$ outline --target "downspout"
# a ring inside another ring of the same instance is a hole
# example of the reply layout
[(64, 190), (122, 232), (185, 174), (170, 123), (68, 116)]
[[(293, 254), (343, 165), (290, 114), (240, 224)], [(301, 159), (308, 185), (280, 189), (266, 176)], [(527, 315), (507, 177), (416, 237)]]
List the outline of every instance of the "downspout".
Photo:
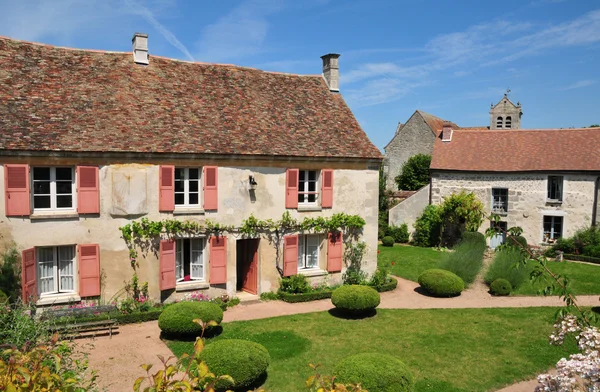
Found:
[(593, 204), (592, 215), (591, 225), (596, 227), (596, 219), (598, 208), (598, 194), (600, 187), (600, 177), (598, 177), (595, 182), (594, 200)]

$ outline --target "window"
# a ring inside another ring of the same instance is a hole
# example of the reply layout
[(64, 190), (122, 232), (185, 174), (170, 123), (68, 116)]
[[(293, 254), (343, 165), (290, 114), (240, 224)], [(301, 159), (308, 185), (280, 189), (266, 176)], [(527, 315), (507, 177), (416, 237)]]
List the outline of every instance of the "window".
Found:
[(492, 188), (492, 212), (495, 213), (504, 214), (508, 212), (508, 189), (504, 188)]
[(196, 280), (204, 280), (204, 256), (205, 240), (201, 238), (187, 238), (185, 239), (178, 239), (176, 242), (176, 278), (177, 282)]
[(543, 237), (543, 241), (547, 243), (554, 243), (557, 239), (562, 237), (563, 217), (559, 216), (543, 216), (543, 228), (544, 232)]
[(74, 169), (71, 167), (33, 167), (33, 206), (34, 210), (71, 210), (75, 209), (75, 180)]
[(66, 292), (75, 292), (75, 246), (59, 246), (57, 247), (41, 247), (36, 249), (38, 269), (38, 291), (40, 295), (55, 294)]
[(198, 168), (175, 168), (175, 180), (174, 184), (175, 202), (175, 207), (200, 207), (200, 194), (199, 190), (200, 180), (200, 174), (201, 170)]
[(503, 128), (503, 118), (501, 117), (497, 117), (497, 123), (496, 127), (499, 129)]
[(555, 202), (562, 202), (563, 178), (562, 176), (548, 176), (548, 181), (547, 200)]
[(319, 254), (320, 240), (319, 235), (298, 235), (299, 242), (298, 247), (298, 269), (308, 269), (319, 268)]
[(319, 171), (311, 170), (299, 170), (298, 195), (298, 204), (312, 205), (317, 204), (318, 196), (318, 191)]
[(505, 128), (510, 129), (511, 129), (512, 125), (512, 120), (511, 116), (507, 116), (505, 120)]

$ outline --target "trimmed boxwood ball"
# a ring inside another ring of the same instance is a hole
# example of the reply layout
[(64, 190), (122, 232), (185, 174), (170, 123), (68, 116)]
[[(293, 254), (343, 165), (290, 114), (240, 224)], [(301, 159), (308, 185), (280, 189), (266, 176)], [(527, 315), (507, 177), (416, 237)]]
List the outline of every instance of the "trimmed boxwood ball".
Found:
[(373, 288), (369, 286), (359, 285), (344, 285), (334, 290), (331, 297), (331, 301), (336, 308), (346, 312), (355, 313), (360, 313), (372, 311), (374, 309), (380, 304), (380, 294)]
[(509, 246), (513, 246), (517, 247), (519, 246), (525, 249), (527, 249), (528, 245), (526, 238), (522, 236), (509, 236), (511, 237), (507, 238), (506, 242)]
[(449, 271), (438, 269), (431, 269), (423, 272), (418, 278), (418, 282), (423, 289), (428, 293), (434, 296), (441, 297), (447, 297), (458, 296), (464, 289), (464, 282), (460, 277)]
[(266, 372), (270, 362), (270, 356), (267, 349), (261, 344), (245, 340), (237, 339), (224, 339), (208, 344), (201, 353), (200, 359), (205, 362), (209, 370), (217, 376), (228, 375), (233, 378), (234, 382), (232, 385), (229, 381), (222, 380), (216, 383), (217, 390), (222, 390), (231, 388), (238, 389), (242, 389), (250, 387)]
[(223, 311), (217, 304), (209, 302), (199, 302), (187, 301), (173, 304), (165, 308), (161, 314), (158, 321), (159, 327), (165, 334), (173, 335), (192, 336), (190, 335), (199, 336), (202, 331), (201, 326), (193, 322), (194, 319), (199, 319), (205, 322), (214, 321), (219, 325), (223, 318)]
[(335, 381), (344, 384), (356, 384), (360, 383), (362, 387), (370, 392), (408, 392), (414, 390), (414, 377), (411, 371), (402, 361), (391, 355), (371, 353), (363, 353), (351, 356), (344, 359), (338, 363), (334, 370)]
[(394, 238), (390, 236), (384, 236), (382, 240), (382, 245), (388, 247), (393, 247), (394, 243)]
[(512, 286), (510, 282), (506, 279), (498, 278), (491, 283), (490, 287), (490, 291), (493, 295), (498, 296), (504, 296), (509, 295), (512, 290)]

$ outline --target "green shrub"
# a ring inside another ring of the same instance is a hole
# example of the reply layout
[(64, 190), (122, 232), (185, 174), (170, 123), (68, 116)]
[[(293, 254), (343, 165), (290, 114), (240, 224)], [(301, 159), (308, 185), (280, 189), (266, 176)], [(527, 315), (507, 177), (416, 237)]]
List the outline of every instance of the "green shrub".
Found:
[(389, 234), (387, 234), (393, 238), (395, 243), (408, 243), (409, 241), (409, 234), (407, 225), (405, 223), (400, 226), (390, 226), (389, 229)]
[(418, 281), (419, 285), (428, 293), (434, 296), (441, 297), (447, 297), (458, 296), (464, 289), (464, 282), (460, 277), (449, 271), (440, 269), (430, 269), (425, 271), (419, 276)]
[(397, 288), (398, 282), (396, 279), (392, 278), (388, 281), (388, 282), (384, 284), (377, 287), (374, 287), (379, 293), (383, 292), (391, 291)]
[(393, 247), (394, 243), (394, 238), (391, 236), (385, 236), (382, 240), (382, 245), (388, 247)]
[(280, 279), (280, 283), (279, 292), (295, 294), (301, 293), (305, 293), (311, 291), (311, 287), (306, 276), (301, 274), (296, 274), (298, 275), (294, 275)]
[(0, 288), (6, 295), (11, 303), (15, 303), (19, 300), (21, 293), (21, 284), (20, 269), (21, 257), (14, 244), (11, 245), (1, 256), (2, 260), (0, 263)]
[(362, 270), (350, 267), (345, 270), (342, 276), (342, 280), (344, 285), (361, 285), (366, 284), (367, 280), (367, 274)]
[(466, 232), (462, 233), (462, 237), (461, 242), (477, 242), (482, 243), (485, 245), (487, 245), (485, 237), (485, 235), (479, 232), (465, 231)]
[(430, 176), (429, 169), (431, 161), (431, 155), (422, 154), (418, 154), (409, 158), (403, 165), (401, 169), (401, 173), (395, 178), (398, 188), (403, 190), (414, 191), (418, 190), (424, 186), (429, 184), (430, 180)]
[(509, 295), (513, 288), (511, 284), (508, 280), (500, 278), (498, 278), (491, 283), (490, 288), (491, 293), (496, 296), (505, 296)]
[(484, 276), (484, 280), (488, 285), (497, 279), (501, 278), (509, 281), (513, 288), (518, 288), (528, 277), (528, 271), (522, 263), (524, 259), (524, 256), (520, 249), (513, 247), (507, 247), (497, 251)]
[(600, 245), (600, 229), (594, 226), (576, 231), (572, 238), (575, 249), (579, 254), (583, 254), (586, 247), (596, 245)]
[(589, 245), (585, 247), (583, 251), (583, 255), (586, 256), (598, 258), (600, 257), (600, 244), (598, 245)]
[(232, 384), (225, 380), (217, 381), (217, 388), (221, 390), (230, 388), (241, 389), (245, 390), (253, 385), (266, 371), (270, 362), (270, 356), (267, 349), (262, 345), (251, 341), (236, 339), (224, 339), (208, 344), (204, 349), (200, 355), (200, 359), (205, 362), (211, 372), (217, 376), (228, 375), (232, 377), (235, 382)]
[(508, 236), (505, 243), (509, 246), (513, 247), (517, 247), (523, 249), (527, 249), (528, 245), (527, 240), (522, 236)]
[(334, 290), (331, 297), (332, 302), (335, 307), (343, 311), (351, 313), (367, 313), (375, 309), (380, 304), (380, 294), (373, 288), (368, 286), (354, 285), (345, 285)]
[(0, 292), (0, 305), (8, 302), (8, 297), (1, 289)]
[(381, 286), (388, 282), (390, 278), (388, 275), (388, 273), (387, 269), (380, 267), (378, 267), (372, 276), (368, 283), (368, 285), (377, 289), (377, 287)]
[(600, 258), (593, 257), (589, 256), (578, 255), (568, 254), (564, 254), (564, 260), (581, 261), (596, 264), (600, 264)]
[(290, 303), (308, 302), (317, 300), (331, 298), (332, 290), (326, 290), (322, 291), (316, 291), (314, 292), (297, 294), (281, 293), (280, 298), (282, 301)]
[(414, 245), (425, 247), (430, 247), (439, 245), (440, 241), (440, 236), (442, 224), (442, 209), (440, 206), (431, 204), (427, 206), (420, 217), (416, 221), (414, 225), (415, 229), (413, 236)]
[(50, 337), (49, 329), (54, 325), (54, 320), (46, 319), (38, 319), (30, 315), (35, 309), (19, 302), (12, 304), (4, 304), (0, 305), (0, 345), (6, 344), (10, 344), (20, 348), (27, 342), (35, 343), (43, 343), (48, 341)]
[(468, 238), (467, 241), (462, 241), (455, 247), (453, 252), (448, 252), (440, 262), (440, 268), (452, 272), (458, 276), (468, 285), (472, 283), (483, 266), (483, 259), (486, 248), (486, 243), (472, 238)]
[(337, 364), (334, 370), (335, 381), (344, 384), (360, 384), (362, 387), (370, 392), (408, 392), (414, 390), (414, 376), (408, 367), (401, 361), (395, 357), (390, 355), (374, 353), (363, 353), (347, 357)]
[(260, 300), (262, 301), (266, 301), (279, 300), (280, 298), (280, 294), (278, 293), (272, 292), (268, 291), (270, 292), (264, 292), (260, 294)]
[(201, 326), (193, 322), (194, 319), (199, 319), (205, 322), (213, 321), (220, 325), (223, 318), (223, 311), (216, 303), (206, 302), (187, 301), (173, 304), (165, 308), (159, 317), (158, 327), (166, 334), (177, 336), (199, 336), (202, 331)]

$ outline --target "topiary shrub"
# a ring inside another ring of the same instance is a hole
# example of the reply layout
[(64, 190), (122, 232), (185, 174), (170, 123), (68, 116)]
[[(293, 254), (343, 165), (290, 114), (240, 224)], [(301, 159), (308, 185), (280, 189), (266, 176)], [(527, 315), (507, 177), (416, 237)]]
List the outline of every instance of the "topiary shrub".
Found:
[(506, 244), (509, 246), (519, 247), (522, 248), (527, 249), (528, 246), (527, 241), (524, 236), (509, 236), (506, 240)]
[(218, 304), (207, 302), (201, 302), (187, 301), (173, 304), (165, 308), (159, 317), (158, 325), (162, 332), (169, 335), (178, 336), (199, 336), (203, 330), (199, 324), (193, 322), (194, 319), (199, 319), (205, 322), (213, 321), (220, 325), (223, 318), (223, 311)]
[(288, 293), (293, 294), (306, 293), (312, 290), (309, 282), (306, 276), (302, 274), (297, 274), (288, 277), (284, 277), (280, 279), (280, 286), (278, 292)]
[(460, 277), (449, 271), (438, 269), (430, 269), (423, 272), (418, 278), (418, 282), (423, 289), (428, 293), (434, 296), (441, 297), (447, 297), (458, 296), (464, 289), (464, 282)]
[(509, 281), (505, 279), (500, 278), (493, 281), (490, 286), (490, 291), (493, 295), (498, 296), (504, 296), (509, 295), (512, 290), (512, 286), (510, 282)]
[(201, 353), (200, 359), (205, 362), (209, 370), (217, 376), (228, 375), (233, 378), (234, 383), (224, 380), (218, 381), (216, 385), (218, 390), (224, 390), (232, 388), (239, 390), (246, 390), (254, 384), (266, 371), (270, 362), (270, 356), (268, 350), (262, 345), (254, 342), (238, 339), (224, 339), (208, 344)]
[(334, 306), (343, 312), (357, 314), (368, 313), (374, 310), (380, 303), (380, 294), (373, 287), (358, 285), (346, 285), (338, 288), (333, 291), (331, 299)]
[(382, 240), (382, 245), (388, 247), (393, 247), (394, 243), (394, 238), (390, 236), (385, 236)]
[(390, 355), (371, 353), (364, 353), (351, 356), (344, 359), (338, 363), (334, 370), (335, 382), (345, 384), (360, 384), (362, 387), (370, 392), (406, 392), (414, 390), (414, 376), (408, 367), (400, 360)]
[(486, 242), (485, 235), (479, 232), (465, 231), (467, 232), (462, 233), (462, 237), (461, 242), (475, 242), (482, 243), (486, 246)]

